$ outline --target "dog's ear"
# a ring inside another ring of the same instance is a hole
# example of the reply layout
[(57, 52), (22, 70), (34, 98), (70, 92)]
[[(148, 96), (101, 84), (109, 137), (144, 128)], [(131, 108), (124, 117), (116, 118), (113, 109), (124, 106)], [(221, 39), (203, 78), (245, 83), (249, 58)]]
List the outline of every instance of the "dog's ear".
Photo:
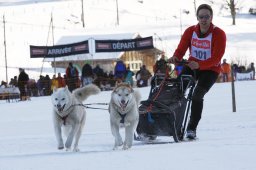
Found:
[(115, 86), (116, 87), (118, 87), (121, 83), (122, 85), (122, 81), (116, 81)]
[(113, 90), (114, 93), (118, 92), (117, 91), (118, 86), (116, 85)]
[(65, 89), (66, 90), (68, 90), (68, 86), (66, 84)]
[(127, 83), (127, 84), (133, 94), (134, 90), (131, 84), (129, 83)]
[(129, 81), (127, 82), (124, 83), (131, 87), (131, 83)]
[(135, 92), (134, 91), (130, 82), (125, 82), (125, 84), (129, 89), (130, 87), (131, 92)]
[(131, 86), (131, 91), (133, 94), (134, 90)]
[(53, 92), (56, 92), (57, 90), (57, 89), (54, 85)]

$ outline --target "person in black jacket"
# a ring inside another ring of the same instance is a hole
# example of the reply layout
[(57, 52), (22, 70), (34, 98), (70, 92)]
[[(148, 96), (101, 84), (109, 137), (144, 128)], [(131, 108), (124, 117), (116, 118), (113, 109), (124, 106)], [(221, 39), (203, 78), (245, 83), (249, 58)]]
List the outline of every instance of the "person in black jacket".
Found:
[(19, 71), (20, 73), (18, 77), (18, 87), (20, 91), (20, 100), (24, 100), (24, 96), (25, 97), (27, 96), (26, 91), (27, 86), (29, 78), (28, 74), (26, 73), (24, 69), (20, 68), (19, 67)]
[(104, 72), (102, 68), (101, 68), (99, 64), (98, 63), (94, 69), (93, 67), (93, 72), (95, 77), (94, 84), (96, 84), (99, 88), (100, 86), (101, 85), (104, 78)]
[(93, 71), (93, 70), (90, 64), (86, 63), (86, 65), (85, 63), (82, 69), (82, 73), (81, 78), (82, 86), (84, 86), (92, 83), (93, 81), (94, 76)]
[(70, 91), (71, 92), (78, 87), (78, 74), (79, 74), (77, 69), (75, 68), (77, 67), (74, 67), (72, 62), (71, 61), (66, 69), (66, 73), (67, 81), (68, 88)]
[(161, 54), (161, 58), (158, 60), (156, 62), (154, 66), (154, 73), (162, 74), (164, 75), (168, 73), (167, 66), (167, 61), (165, 59), (165, 55), (163, 54)]

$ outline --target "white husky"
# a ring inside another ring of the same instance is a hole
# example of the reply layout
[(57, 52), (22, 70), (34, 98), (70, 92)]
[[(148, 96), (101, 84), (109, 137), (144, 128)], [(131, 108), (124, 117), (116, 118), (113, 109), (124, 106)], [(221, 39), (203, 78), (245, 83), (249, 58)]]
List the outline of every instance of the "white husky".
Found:
[[(131, 148), (133, 141), (134, 133), (137, 127), (139, 119), (139, 113), (138, 108), (139, 102), (141, 97), (138, 91), (134, 91), (130, 85), (125, 83), (121, 83), (116, 86), (113, 91), (111, 95), (111, 99), (109, 105), (110, 121), (111, 129), (112, 133), (115, 138), (114, 150), (123, 145), (123, 149), (125, 150)], [(124, 144), (120, 134), (119, 129), (121, 124), (123, 124), (125, 128), (125, 137)]]
[(64, 88), (54, 89), (53, 94), (51, 95), (53, 107), (53, 117), (55, 133), (57, 139), (58, 145), (58, 149), (64, 149), (64, 145), (62, 135), (62, 127), (64, 127), (64, 132), (67, 137), (67, 139), (65, 143), (65, 146), (66, 150), (70, 150), (73, 139), (75, 136), (75, 139), (73, 151), (79, 151), (78, 144), (82, 131), (84, 124), (85, 124), (86, 114), (84, 107), (82, 106), (82, 102), (87, 99), (90, 95), (96, 94), (100, 92), (100, 89), (96, 86), (92, 84), (91, 85), (85, 86), (81, 88), (79, 88), (70, 93), (67, 86)]

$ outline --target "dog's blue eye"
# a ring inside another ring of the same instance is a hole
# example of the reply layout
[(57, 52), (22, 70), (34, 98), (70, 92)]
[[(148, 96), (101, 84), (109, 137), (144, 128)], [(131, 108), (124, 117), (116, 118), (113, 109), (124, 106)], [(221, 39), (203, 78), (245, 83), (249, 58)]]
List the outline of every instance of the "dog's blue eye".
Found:
[(64, 99), (66, 98), (62, 98), (62, 101), (66, 100)]
[(121, 94), (118, 94), (118, 96), (121, 96)]
[(55, 98), (56, 101), (59, 99)]
[(126, 94), (127, 97), (129, 94)]

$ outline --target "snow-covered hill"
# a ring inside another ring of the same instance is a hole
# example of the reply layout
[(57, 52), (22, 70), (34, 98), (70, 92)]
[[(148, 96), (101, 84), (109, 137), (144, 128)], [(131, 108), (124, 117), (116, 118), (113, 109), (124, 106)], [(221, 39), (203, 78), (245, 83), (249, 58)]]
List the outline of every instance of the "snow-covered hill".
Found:
[[(143, 2), (136, 0), (84, 0), (84, 14), (85, 28), (83, 28), (81, 19), (82, 9), (80, 0), (59, 0), (54, 1), (44, 0), (13, 0), (11, 1), (0, 1), (0, 14), (3, 22), (3, 16), (5, 17), (6, 53), (8, 69), (8, 79), (18, 74), (18, 67), (30, 68), (33, 67), (41, 68), (43, 59), (30, 59), (29, 52), (29, 45), (50, 45), (57, 44), (60, 37), (65, 35), (98, 34), (129, 33), (137, 32), (144, 36), (153, 36), (155, 45), (162, 50), (166, 51), (167, 55), (171, 56), (177, 45), (181, 35), (187, 26), (197, 23), (195, 16), (193, 1), (187, 0), (182, 0), (175, 2), (167, 0), (143, 0)], [(256, 0), (243, 0), (239, 1), (240, 10), (238, 12), (236, 26), (231, 25), (231, 19), (227, 10), (221, 5), (222, 1), (218, 0), (212, 5), (214, 9), (214, 23), (226, 31), (228, 41), (225, 56), (229, 61), (233, 60), (238, 61), (242, 60), (246, 65), (253, 61), (255, 62), (254, 52), (256, 36), (255, 32), (256, 28), (256, 16), (248, 15), (248, 9), (256, 4)], [(3, 33), (0, 37), (0, 80), (5, 80), (5, 61), (4, 36), (4, 25), (2, 21), (0, 24), (0, 33)], [(38, 79), (40, 72), (32, 72), (27, 70), (32, 78)], [(117, 15), (116, 2), (118, 2), (119, 25), (117, 25)], [(197, 5), (211, 1), (207, 0), (197, 0)], [(53, 18), (53, 32), (50, 26), (51, 15)], [(49, 63), (45, 63), (43, 67), (50, 67)], [(189, 15), (183, 12), (189, 10)]]

